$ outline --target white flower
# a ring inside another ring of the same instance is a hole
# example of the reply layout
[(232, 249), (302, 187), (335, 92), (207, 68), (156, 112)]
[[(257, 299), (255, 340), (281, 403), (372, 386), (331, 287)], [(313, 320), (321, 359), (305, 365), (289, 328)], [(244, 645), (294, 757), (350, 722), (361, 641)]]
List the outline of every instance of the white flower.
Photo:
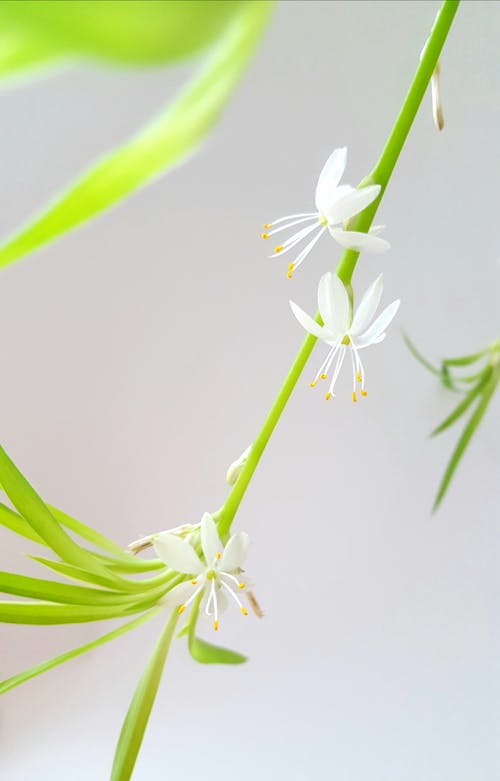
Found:
[(299, 267), (319, 239), (327, 229), (332, 237), (342, 246), (359, 252), (365, 250), (377, 253), (384, 252), (391, 247), (388, 242), (376, 236), (383, 226), (372, 227), (369, 234), (343, 229), (342, 225), (355, 215), (362, 211), (377, 198), (381, 189), (380, 185), (371, 185), (358, 190), (348, 185), (338, 185), (345, 170), (348, 150), (344, 147), (335, 150), (328, 159), (322, 170), (317, 184), (315, 198), (316, 212), (289, 215), (264, 225), (265, 232), (260, 235), (266, 239), (279, 232), (301, 224), (306, 224), (284, 242), (275, 247), (273, 257), (283, 255), (291, 250), (304, 239), (312, 234), (311, 238), (288, 268), (288, 277), (291, 278), (293, 271)]
[(334, 395), (333, 390), (348, 348), (352, 366), (353, 382), (352, 399), (356, 403), (356, 382), (361, 383), (361, 395), (366, 397), (365, 382), (365, 374), (359, 354), (361, 349), (380, 342), (385, 338), (385, 331), (397, 312), (400, 304), (399, 299), (393, 302), (372, 322), (381, 297), (383, 288), (382, 275), (377, 278), (366, 291), (353, 317), (352, 309), (346, 289), (337, 275), (329, 271), (320, 280), (318, 288), (318, 308), (324, 324), (322, 327), (291, 300), (290, 303), (293, 313), (301, 325), (310, 333), (329, 345), (330, 349), (314, 380), (310, 385), (314, 387), (320, 379), (325, 379), (336, 357), (336, 361), (326, 399), (330, 399)]
[(179, 615), (203, 591), (205, 595), (205, 613), (213, 618), (213, 627), (216, 631), (219, 626), (218, 617), (226, 603), (225, 595), (229, 594), (238, 606), (243, 615), (248, 615), (236, 592), (245, 589), (245, 584), (238, 578), (245, 557), (248, 544), (248, 535), (241, 531), (232, 536), (225, 547), (221, 543), (214, 520), (210, 514), (204, 513), (200, 526), (201, 544), (204, 560), (199, 557), (194, 548), (188, 541), (168, 531), (156, 535), (153, 542), (157, 555), (168, 566), (177, 572), (191, 576), (189, 580), (182, 582), (167, 592), (164, 603), (178, 607)]

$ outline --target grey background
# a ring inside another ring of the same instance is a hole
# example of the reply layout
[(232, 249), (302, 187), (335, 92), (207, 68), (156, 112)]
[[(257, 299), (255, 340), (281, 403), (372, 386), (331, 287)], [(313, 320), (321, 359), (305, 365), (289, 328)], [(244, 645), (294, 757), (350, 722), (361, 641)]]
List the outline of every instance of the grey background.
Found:
[[(454, 400), (411, 359), (399, 335), (404, 327), (430, 358), (474, 351), (498, 335), (498, 61), (499, 5), (492, 2), (465, 2), (460, 8), (441, 62), (446, 130), (437, 134), (427, 95), (379, 213), (393, 247), (386, 257), (363, 256), (354, 281), (358, 292), (382, 270), (385, 275), (384, 303), (401, 296), (402, 308), (385, 344), (366, 353), (369, 398), (352, 406), (348, 373), (341, 378), (338, 399), (327, 404), (306, 385), (323, 353), (319, 346), (288, 406), (241, 507), (235, 527), (251, 532), (249, 567), (267, 616), (261, 621), (228, 613), (217, 639), (250, 655), (250, 664), (240, 668), (204, 668), (191, 661), (181, 641), (174, 645), (134, 778), (275, 779), (331, 778), (343, 781), (493, 781), (499, 774), (494, 748), (494, 534), (499, 506), (500, 402), (496, 398), (437, 517), (429, 516), (433, 495), (458, 431), (429, 442), (426, 434), (448, 413)], [(323, 241), (290, 284), (285, 261), (270, 261), (258, 235), (262, 221), (311, 207), (317, 173), (334, 146), (349, 145), (347, 181), (354, 185), (375, 161), (400, 106), (438, 6), (435, 2), (281, 2), (262, 43), (224, 118), (196, 158), (91, 224), (2, 272), (0, 285), (2, 442), (42, 496), (123, 543), (147, 532), (195, 520), (224, 501), (224, 469), (254, 437), (303, 336), (286, 303), (290, 297), (312, 312), (318, 278), (339, 256), (333, 242)], [(129, 72), (81, 66), (0, 94), (1, 233), (4, 237), (98, 155), (131, 133), (169, 97), (193, 67)], [(0, 705), (2, 776), (8, 779), (106, 779), (123, 716), (161, 623), (156, 622), (7, 694)], [(1, 626), (1, 678), (107, 631), (105, 624), (57, 628)], [(35, 547), (4, 532), (0, 554), (2, 569), (45, 575), (23, 556)]]

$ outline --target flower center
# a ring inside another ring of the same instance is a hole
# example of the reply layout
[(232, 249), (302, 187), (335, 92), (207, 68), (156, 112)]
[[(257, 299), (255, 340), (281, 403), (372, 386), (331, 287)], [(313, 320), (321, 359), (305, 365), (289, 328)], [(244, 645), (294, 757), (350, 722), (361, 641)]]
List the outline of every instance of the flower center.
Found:
[(325, 216), (320, 214), (318, 217), (318, 222), (323, 226), (327, 226), (328, 224), (328, 220)]

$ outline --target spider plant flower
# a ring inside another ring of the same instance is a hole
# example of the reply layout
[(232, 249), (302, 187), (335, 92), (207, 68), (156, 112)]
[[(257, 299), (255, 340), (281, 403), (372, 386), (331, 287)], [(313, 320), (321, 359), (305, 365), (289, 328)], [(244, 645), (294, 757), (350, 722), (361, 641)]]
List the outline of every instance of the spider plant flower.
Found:
[(213, 517), (208, 513), (204, 513), (200, 526), (201, 547), (203, 556), (199, 556), (192, 544), (187, 540), (168, 531), (155, 535), (153, 543), (157, 555), (168, 566), (177, 572), (189, 575), (189, 579), (172, 588), (165, 596), (164, 603), (176, 607), (180, 615), (203, 592), (202, 605), (206, 614), (212, 617), (213, 629), (217, 631), (219, 627), (219, 614), (226, 606), (228, 596), (235, 603), (244, 616), (248, 614), (240, 599), (239, 594), (247, 586), (240, 580), (241, 568), (245, 558), (248, 544), (248, 535), (243, 532), (238, 532), (230, 538), (226, 546), (221, 543)]
[(357, 189), (349, 185), (339, 185), (346, 166), (347, 156), (347, 148), (343, 147), (334, 150), (323, 167), (316, 187), (315, 200), (316, 210), (308, 213), (292, 214), (265, 224), (262, 238), (267, 239), (281, 232), (301, 226), (284, 241), (276, 245), (272, 257), (280, 257), (295, 249), (299, 244), (303, 245), (297, 256), (288, 266), (288, 278), (300, 266), (324, 233), (328, 231), (335, 241), (342, 246), (359, 252), (365, 250), (377, 253), (384, 252), (391, 247), (388, 242), (377, 236), (383, 226), (373, 227), (368, 233), (346, 230), (343, 226), (354, 216), (361, 212), (378, 197), (381, 187), (377, 184)]
[(397, 312), (400, 304), (399, 299), (393, 302), (373, 321), (374, 316), (379, 304), (383, 289), (382, 275), (379, 275), (366, 291), (353, 317), (351, 304), (347, 291), (338, 276), (332, 272), (327, 272), (320, 280), (318, 290), (318, 307), (324, 325), (320, 325), (292, 301), (289, 301), (293, 312), (298, 321), (307, 331), (327, 344), (330, 349), (310, 386), (314, 387), (320, 379), (325, 380), (333, 366), (329, 388), (325, 398), (327, 400), (334, 396), (334, 387), (342, 367), (347, 352), (350, 353), (353, 380), (352, 395), (353, 402), (357, 402), (357, 386), (359, 382), (361, 395), (366, 396), (364, 368), (359, 354), (362, 349), (381, 342), (385, 337), (385, 331)]

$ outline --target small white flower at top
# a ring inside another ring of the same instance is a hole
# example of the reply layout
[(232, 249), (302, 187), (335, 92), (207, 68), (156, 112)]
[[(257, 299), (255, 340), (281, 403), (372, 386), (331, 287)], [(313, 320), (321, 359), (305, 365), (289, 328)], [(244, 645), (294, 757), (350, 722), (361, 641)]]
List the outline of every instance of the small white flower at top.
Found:
[(359, 252), (365, 250), (377, 253), (384, 252), (390, 248), (390, 244), (377, 236), (383, 226), (372, 227), (369, 233), (345, 230), (343, 226), (349, 219), (362, 211), (379, 196), (381, 188), (378, 184), (356, 189), (349, 185), (338, 185), (346, 167), (347, 149), (343, 147), (334, 150), (323, 167), (317, 184), (315, 197), (316, 211), (308, 213), (294, 214), (279, 218), (273, 222), (264, 224), (264, 231), (261, 235), (265, 240), (278, 233), (299, 225), (303, 225), (285, 241), (274, 248), (274, 254), (269, 257), (281, 256), (291, 251), (307, 237), (312, 236), (296, 257), (288, 266), (288, 278), (292, 277), (293, 271), (298, 268), (327, 229), (332, 237), (342, 246)]
[(177, 607), (179, 615), (193, 602), (200, 593), (204, 592), (204, 602), (201, 606), (207, 615), (212, 617), (214, 631), (219, 629), (219, 613), (226, 607), (226, 595), (231, 597), (244, 616), (248, 614), (237, 593), (245, 589), (245, 583), (240, 580), (241, 568), (245, 558), (248, 544), (248, 535), (242, 531), (231, 536), (226, 546), (222, 545), (213, 517), (208, 513), (204, 513), (200, 526), (201, 547), (203, 552), (203, 559), (199, 556), (190, 542), (168, 531), (163, 532), (154, 536), (153, 544), (158, 557), (168, 566), (177, 572), (190, 576), (190, 579), (179, 584), (166, 593), (164, 603)]
[(360, 392), (362, 396), (366, 396), (365, 383), (365, 374), (359, 353), (360, 350), (382, 341), (385, 337), (385, 331), (397, 312), (400, 304), (399, 299), (393, 302), (372, 322), (374, 316), (379, 304), (383, 289), (382, 274), (377, 278), (366, 291), (353, 317), (351, 304), (345, 286), (336, 274), (329, 272), (321, 277), (318, 288), (318, 307), (324, 326), (320, 325), (292, 301), (289, 301), (293, 312), (298, 321), (307, 331), (327, 344), (331, 348), (310, 385), (314, 387), (320, 379), (325, 380), (336, 359), (329, 388), (325, 398), (330, 399), (334, 395), (334, 387), (341, 369), (347, 350), (350, 354), (353, 380), (352, 401), (357, 402), (357, 383), (361, 384)]

